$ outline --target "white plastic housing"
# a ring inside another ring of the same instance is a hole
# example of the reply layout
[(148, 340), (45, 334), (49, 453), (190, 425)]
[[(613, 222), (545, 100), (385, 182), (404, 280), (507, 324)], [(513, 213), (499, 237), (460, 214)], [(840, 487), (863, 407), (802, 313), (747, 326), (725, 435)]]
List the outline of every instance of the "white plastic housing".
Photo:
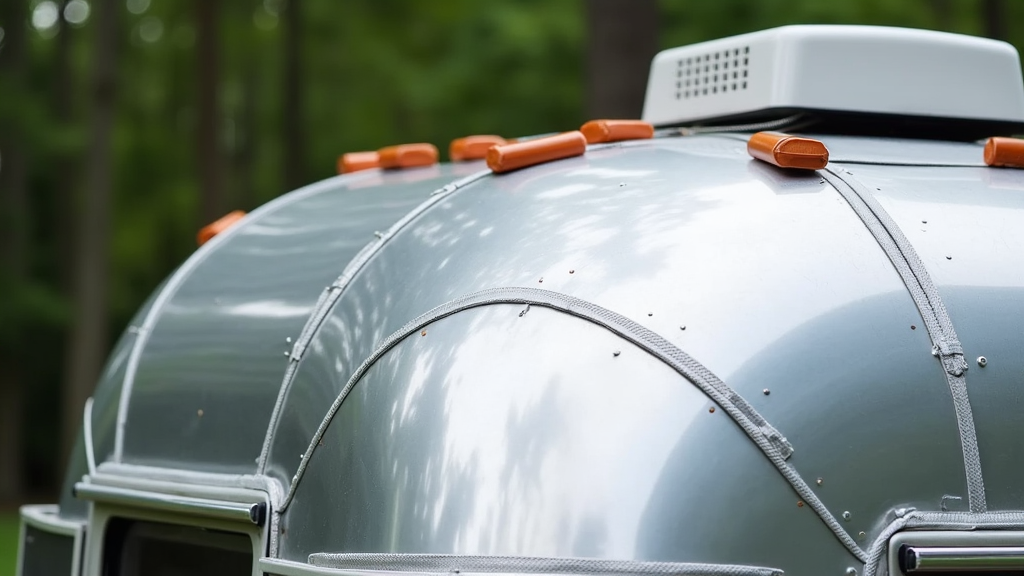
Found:
[(673, 125), (774, 109), (807, 109), (1024, 122), (1024, 86), (1017, 49), (1004, 42), (941, 32), (873, 26), (801, 25), (783, 27), (661, 51), (652, 62), (642, 119), (656, 125)]

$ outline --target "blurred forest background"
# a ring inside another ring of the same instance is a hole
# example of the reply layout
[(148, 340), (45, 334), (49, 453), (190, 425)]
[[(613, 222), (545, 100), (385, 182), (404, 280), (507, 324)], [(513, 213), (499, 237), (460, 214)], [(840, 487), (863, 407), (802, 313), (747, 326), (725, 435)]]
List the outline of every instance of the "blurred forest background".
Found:
[(639, 117), (650, 57), (659, 49), (790, 23), (865, 23), (938, 29), (999, 38), (1024, 48), (1024, 2), (1005, 0), (197, 0), (0, 0), (0, 504), (9, 514), (23, 501), (52, 501), (87, 398), (113, 340), (148, 294), (194, 250), (197, 228), (235, 208), (248, 210), (292, 189), (332, 175), (339, 153), (405, 142), (430, 141), (444, 151), (452, 138), (478, 132), (511, 136), (571, 129), (592, 117)]

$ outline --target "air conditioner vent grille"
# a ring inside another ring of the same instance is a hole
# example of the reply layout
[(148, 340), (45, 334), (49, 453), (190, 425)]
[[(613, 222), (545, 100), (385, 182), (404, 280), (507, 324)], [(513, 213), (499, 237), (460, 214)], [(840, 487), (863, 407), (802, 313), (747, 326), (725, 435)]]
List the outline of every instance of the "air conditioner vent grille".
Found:
[(749, 46), (744, 45), (728, 49), (709, 52), (696, 56), (679, 58), (677, 62), (677, 78), (674, 95), (676, 100), (711, 97), (746, 90), (748, 86), (749, 65), (751, 55)]

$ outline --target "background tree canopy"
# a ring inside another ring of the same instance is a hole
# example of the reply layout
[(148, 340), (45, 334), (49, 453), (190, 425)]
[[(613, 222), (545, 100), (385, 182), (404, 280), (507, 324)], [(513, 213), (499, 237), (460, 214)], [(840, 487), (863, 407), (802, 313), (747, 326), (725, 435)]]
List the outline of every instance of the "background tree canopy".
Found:
[(52, 501), (81, 412), (112, 341), (153, 288), (194, 251), (197, 228), (234, 208), (249, 210), (289, 190), (333, 175), (338, 154), (405, 142), (432, 142), (444, 151), (450, 139), (478, 132), (511, 136), (574, 129), (590, 116), (638, 116), (649, 59), (656, 50), (790, 23), (866, 23), (938, 29), (1001, 38), (1021, 47), (1024, 41), (1024, 3), (1001, 0), (676, 0), (181, 0), (5, 0), (0, 3), (0, 377), (0, 502)]

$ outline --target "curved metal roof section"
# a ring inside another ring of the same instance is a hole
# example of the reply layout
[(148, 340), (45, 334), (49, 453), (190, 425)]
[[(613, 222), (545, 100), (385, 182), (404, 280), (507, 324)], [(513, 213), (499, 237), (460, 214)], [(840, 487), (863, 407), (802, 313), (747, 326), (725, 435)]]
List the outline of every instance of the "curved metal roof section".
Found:
[[(346, 261), (401, 216), (428, 197), (432, 190), (479, 166), (457, 165), (393, 172), (372, 171), (333, 178), (286, 195), (247, 216), (244, 220), (199, 249), (170, 279), (155, 298), (151, 309), (116, 350), (107, 377), (96, 396), (117, 395), (117, 439), (111, 459), (128, 463), (211, 472), (252, 473), (286, 365), (287, 339), (296, 337), (323, 288), (335, 278)], [(105, 420), (96, 427), (104, 457), (111, 428), (108, 401), (96, 407)]]
[[(894, 506), (954, 510), (966, 505), (966, 480), (956, 416), (941, 364), (934, 358), (922, 318), (892, 262), (842, 196), (818, 174), (782, 171), (748, 159), (742, 140), (731, 136), (698, 136), (590, 148), (585, 156), (477, 181), (453, 193), (391, 235), (344, 288), (312, 339), (286, 394), (266, 471), (291, 489), (295, 501), (340, 502), (325, 491), (325, 480), (307, 485), (293, 480), (304, 462), (312, 471), (318, 458), (333, 458), (310, 441), (326, 425), (325, 441), (353, 442), (332, 429), (342, 416), (322, 423), (310, 416), (334, 402), (348, 384), (357, 389), (367, 382), (350, 380), (355, 370), (389, 334), (425, 311), (474, 292), (500, 287), (538, 287), (563, 293), (612, 310), (656, 332), (719, 376), (789, 439), (796, 450), (788, 463), (807, 481), (849, 538), (867, 547)], [(979, 246), (1015, 238), (998, 232), (1010, 225), (1022, 231), (1024, 172), (976, 168), (981, 146), (834, 137), (824, 139), (858, 179), (862, 175), (904, 229), (936, 209), (972, 243), (971, 262), (957, 275), (935, 279), (957, 324), (966, 313), (997, 310), (999, 298), (976, 291), (958, 313), (950, 281), (1006, 289), (1004, 298), (1015, 298), (1024, 284), (1013, 240), (988, 253)], [(1012, 461), (989, 462), (985, 450), (1013, 456), (1012, 440), (989, 438), (1013, 412), (992, 393), (989, 408), (979, 404), (982, 463), (1005, 477), (991, 487), (993, 508), (1014, 508), (1020, 470)], [(386, 433), (366, 433), (359, 467), (389, 466)], [(351, 415), (351, 419), (392, 421), (407, 399), (397, 393)], [(1019, 333), (990, 333), (985, 342), (1004, 357), (1024, 346)], [(925, 255), (951, 247), (948, 236), (907, 234)], [(419, 544), (380, 540), (368, 552), (423, 552)], [(539, 356), (546, 345), (569, 352), (586, 343), (569, 338), (542, 341), (531, 350)], [(426, 357), (392, 358), (389, 352), (377, 362), (412, 363), (401, 371), (429, 368)], [(333, 482), (349, 486), (349, 471), (324, 463)], [(1013, 386), (1014, 360), (1004, 360), (1003, 387)], [(433, 468), (408, 481), (445, 482)], [(487, 329), (479, 322), (466, 325), (466, 342)], [(542, 556), (551, 551), (525, 547), (502, 552)], [(975, 219), (952, 217), (963, 205), (975, 206)], [(928, 271), (950, 259), (923, 256)], [(292, 543), (295, 559), (316, 550)], [(486, 549), (467, 545), (446, 552), (481, 553)], [(481, 356), (482, 363), (500, 360), (501, 349)], [(963, 341), (969, 351), (976, 336), (968, 326)], [(1017, 313), (1004, 320), (1006, 330), (1023, 316)], [(447, 387), (451, 381), (439, 376), (433, 385)], [(679, 447), (699, 455), (705, 446)], [(940, 179), (946, 192), (929, 193)], [(972, 282), (968, 271), (985, 269)], [(719, 478), (735, 473), (721, 466)]]

